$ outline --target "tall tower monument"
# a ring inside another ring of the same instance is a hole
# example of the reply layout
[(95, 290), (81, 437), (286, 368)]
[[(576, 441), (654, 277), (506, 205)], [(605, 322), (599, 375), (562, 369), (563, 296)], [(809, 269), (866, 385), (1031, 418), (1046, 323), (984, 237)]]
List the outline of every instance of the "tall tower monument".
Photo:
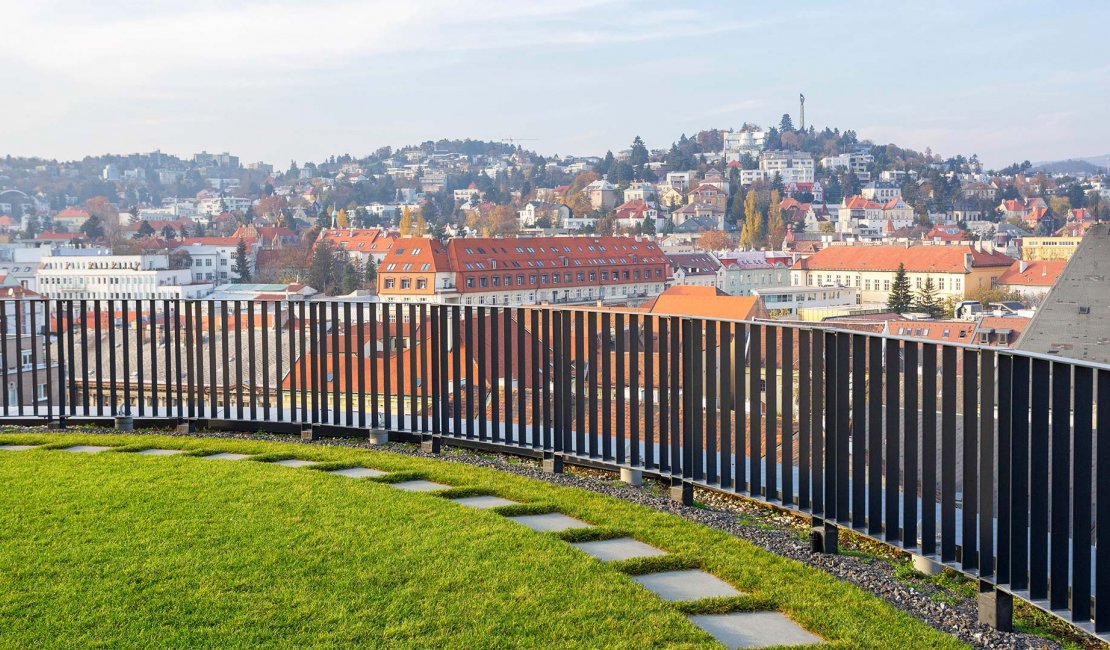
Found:
[(800, 102), (800, 130), (805, 132), (805, 117), (804, 108), (805, 98), (804, 94), (799, 94)]

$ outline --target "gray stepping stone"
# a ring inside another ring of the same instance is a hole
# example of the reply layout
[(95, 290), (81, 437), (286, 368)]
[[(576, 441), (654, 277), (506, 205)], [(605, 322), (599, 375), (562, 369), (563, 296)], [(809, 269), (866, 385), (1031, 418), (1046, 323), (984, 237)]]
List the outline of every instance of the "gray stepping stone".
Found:
[(696, 570), (669, 571), (633, 576), (633, 579), (666, 601), (690, 601), (713, 597), (728, 597), (742, 594), (729, 584), (706, 572)]
[(710, 634), (718, 641), (729, 648), (758, 648), (772, 646), (784, 646), (822, 644), (825, 640), (809, 632), (781, 613), (764, 611), (713, 615), (695, 615), (688, 618), (697, 626)]
[(147, 449), (136, 452), (139, 455), (168, 456), (184, 453), (184, 450), (154, 448), (153, 448), (151, 449)]
[(96, 453), (110, 449), (112, 447), (106, 446), (82, 445), (78, 445), (62, 449), (60, 451), (78, 453)]
[(571, 544), (573, 546), (602, 561), (613, 561), (665, 555), (664, 551), (629, 537), (609, 539), (610, 540), (593, 541)]
[(450, 486), (425, 480), (415, 480), (393, 483), (392, 486), (397, 489), (410, 492), (428, 492), (446, 489), (450, 489)]
[(37, 447), (37, 445), (24, 445), (12, 444), (10, 445), (0, 445), (0, 450), (5, 451), (23, 451), (33, 449)]
[(516, 502), (496, 496), (475, 496), (456, 499), (451, 500), (454, 502), (461, 505), (478, 509), (487, 509), (510, 505), (516, 505)]
[(329, 471), (328, 473), (355, 479), (361, 478), (382, 476), (386, 474), (386, 472), (364, 467), (355, 467), (351, 468), (347, 468)]
[(222, 452), (201, 457), (207, 459), (230, 460), (239, 460), (247, 458), (251, 455), (248, 454)]
[(591, 525), (560, 513), (548, 513), (546, 514), (517, 516), (508, 518), (539, 532), (557, 532), (570, 529), (589, 528)]
[(319, 463), (316, 462), (299, 459), (287, 459), (273, 462), (272, 464), (286, 467), (297, 468), (315, 465)]

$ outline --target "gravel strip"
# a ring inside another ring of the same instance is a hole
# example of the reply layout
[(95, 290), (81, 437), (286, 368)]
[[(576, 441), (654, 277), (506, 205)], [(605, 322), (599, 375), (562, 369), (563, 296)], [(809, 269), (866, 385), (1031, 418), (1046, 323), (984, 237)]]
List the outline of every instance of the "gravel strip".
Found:
[[(1062, 647), (1055, 642), (1030, 634), (1001, 632), (977, 622), (977, 604), (974, 598), (958, 598), (956, 603), (941, 602), (933, 597), (941, 591), (929, 584), (908, 584), (893, 576), (894, 565), (890, 562), (848, 555), (827, 555), (810, 552), (807, 529), (797, 517), (776, 512), (757, 504), (712, 491), (695, 489), (695, 500), (705, 507), (688, 507), (671, 501), (658, 482), (646, 480), (643, 487), (632, 487), (617, 481), (617, 473), (574, 467), (562, 475), (544, 473), (536, 460), (445, 446), (444, 453), (437, 455), (422, 453), (417, 445), (394, 443), (373, 446), (354, 439), (326, 438), (305, 444), (371, 449), (485, 467), (533, 479), (607, 495), (684, 518), (736, 536), (778, 555), (804, 563), (866, 590), (940, 631), (947, 633), (976, 648), (1044, 649)], [(188, 434), (159, 430), (136, 430), (134, 434), (142, 434), (302, 443), (296, 437), (258, 433), (204, 431)], [(114, 429), (74, 429), (74, 433), (117, 433)]]

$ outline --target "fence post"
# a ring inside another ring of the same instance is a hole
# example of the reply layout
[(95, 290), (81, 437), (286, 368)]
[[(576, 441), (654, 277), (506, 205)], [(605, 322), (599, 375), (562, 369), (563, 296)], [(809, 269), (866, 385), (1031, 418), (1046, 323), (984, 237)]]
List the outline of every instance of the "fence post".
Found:
[(834, 522), (838, 514), (836, 484), (837, 465), (836, 461), (837, 439), (838, 404), (837, 393), (838, 388), (848, 389), (838, 386), (838, 334), (827, 331), (824, 335), (823, 355), (824, 417), (823, 425), (824, 444), (821, 450), (824, 471), (823, 508), (822, 516), (813, 515), (811, 529), (811, 551), (836, 555), (838, 551), (838, 527)]
[[(693, 411), (695, 395), (694, 386), (694, 356), (696, 352), (693, 347), (693, 320), (683, 318), (681, 322), (681, 358), (672, 362), (680, 365), (682, 376), (681, 425), (678, 430), (672, 432), (672, 436), (681, 436), (681, 472), (676, 472), (673, 466), (670, 490), (670, 496), (673, 501), (689, 506), (693, 504), (693, 485), (691, 481)], [(671, 335), (678, 335), (677, 331)]]

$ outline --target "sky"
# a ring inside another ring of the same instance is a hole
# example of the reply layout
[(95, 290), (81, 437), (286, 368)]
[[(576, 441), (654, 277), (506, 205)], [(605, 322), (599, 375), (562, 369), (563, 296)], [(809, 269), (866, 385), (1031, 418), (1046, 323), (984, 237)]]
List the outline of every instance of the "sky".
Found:
[(387, 144), (396, 147), (439, 138), (507, 139), (544, 154), (597, 155), (626, 148), (637, 134), (653, 149), (705, 128), (735, 128), (748, 121), (770, 127), (787, 111), (798, 123), (798, 94), (806, 94), (806, 124), (856, 130), (860, 138), (943, 154), (978, 154), (988, 167), (1110, 153), (1110, 60), (1103, 47), (1110, 9), (1106, 0), (1020, 1), (841, 2), (709, 0), (688, 3), (620, 0), (317, 0), (309, 1), (177, 0), (0, 0), (0, 89), (0, 155), (31, 155), (64, 160), (105, 153), (230, 151), (246, 162), (261, 160), (280, 166), (347, 153), (359, 157)]

